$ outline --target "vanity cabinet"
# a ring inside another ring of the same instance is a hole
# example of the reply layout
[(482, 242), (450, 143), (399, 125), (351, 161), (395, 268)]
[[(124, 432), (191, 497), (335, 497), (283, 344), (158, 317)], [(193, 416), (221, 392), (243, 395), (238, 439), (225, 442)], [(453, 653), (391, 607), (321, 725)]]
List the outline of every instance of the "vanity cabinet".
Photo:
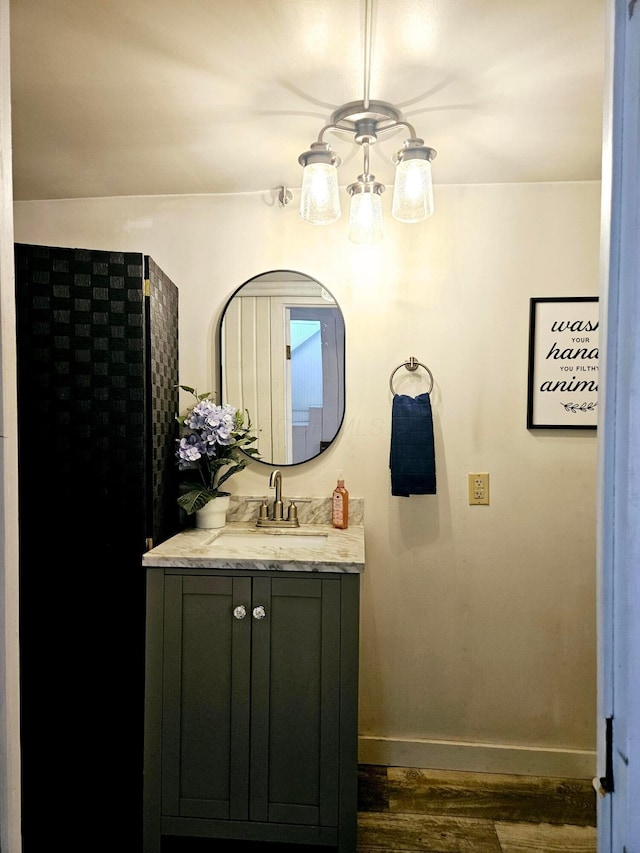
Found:
[(147, 569), (147, 666), (145, 742), (145, 853), (159, 853), (162, 836), (190, 836), (319, 845), (355, 852), (357, 809), (357, 684), (359, 575), (325, 572), (239, 571), (164, 567)]

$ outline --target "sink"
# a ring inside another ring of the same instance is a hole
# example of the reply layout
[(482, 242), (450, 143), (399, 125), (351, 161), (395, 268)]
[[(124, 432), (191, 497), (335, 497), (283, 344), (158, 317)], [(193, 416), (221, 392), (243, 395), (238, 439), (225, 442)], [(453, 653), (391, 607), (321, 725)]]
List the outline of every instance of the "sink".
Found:
[(223, 531), (210, 539), (204, 544), (208, 546), (218, 545), (222, 548), (227, 547), (256, 547), (266, 550), (280, 550), (285, 547), (310, 548), (324, 547), (327, 543), (328, 533), (313, 533), (305, 531), (298, 531), (260, 530), (256, 529), (248, 531)]

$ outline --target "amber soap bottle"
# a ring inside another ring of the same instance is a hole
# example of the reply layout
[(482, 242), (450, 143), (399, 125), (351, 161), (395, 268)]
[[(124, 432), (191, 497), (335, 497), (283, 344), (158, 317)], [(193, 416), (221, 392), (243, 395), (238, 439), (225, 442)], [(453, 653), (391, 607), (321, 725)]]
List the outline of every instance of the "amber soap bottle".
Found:
[(339, 471), (337, 483), (332, 495), (332, 524), (334, 528), (345, 529), (348, 527), (348, 509), (349, 495), (347, 490), (344, 485), (344, 479)]

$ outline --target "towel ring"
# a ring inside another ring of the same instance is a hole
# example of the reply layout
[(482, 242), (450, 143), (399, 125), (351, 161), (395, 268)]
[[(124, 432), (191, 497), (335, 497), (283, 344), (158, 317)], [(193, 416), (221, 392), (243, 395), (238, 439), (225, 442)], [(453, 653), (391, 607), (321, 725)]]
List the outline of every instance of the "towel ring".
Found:
[(430, 385), (426, 393), (430, 393), (432, 391), (434, 384), (434, 380), (433, 375), (428, 367), (415, 359), (414, 357), (410, 357), (408, 360), (399, 365), (392, 371), (389, 382), (391, 393), (395, 395), (396, 393), (393, 387), (393, 378), (397, 371), (404, 367), (409, 371), (413, 372), (419, 367), (423, 368), (428, 374), (430, 381)]

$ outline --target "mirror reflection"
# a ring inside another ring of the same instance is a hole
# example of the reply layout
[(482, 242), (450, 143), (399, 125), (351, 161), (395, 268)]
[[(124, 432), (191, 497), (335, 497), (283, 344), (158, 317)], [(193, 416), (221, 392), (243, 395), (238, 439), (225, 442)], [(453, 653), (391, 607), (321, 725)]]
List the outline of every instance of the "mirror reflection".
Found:
[(238, 288), (226, 304), (220, 321), (219, 353), (221, 401), (248, 410), (257, 436), (261, 461), (279, 466), (300, 464), (317, 456), (329, 446), (338, 433), (344, 416), (345, 330), (342, 312), (330, 292), (315, 279), (296, 271), (274, 270), (254, 277)]

